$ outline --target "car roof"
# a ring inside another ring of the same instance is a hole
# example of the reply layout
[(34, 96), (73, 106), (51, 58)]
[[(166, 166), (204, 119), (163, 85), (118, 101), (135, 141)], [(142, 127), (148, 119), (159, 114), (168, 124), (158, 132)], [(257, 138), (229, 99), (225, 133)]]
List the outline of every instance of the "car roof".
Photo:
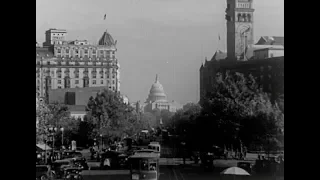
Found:
[(140, 159), (138, 158), (153, 158), (158, 159), (159, 157), (157, 154), (153, 153), (138, 153), (136, 154), (135, 154), (129, 157), (130, 158), (134, 159), (136, 158)]

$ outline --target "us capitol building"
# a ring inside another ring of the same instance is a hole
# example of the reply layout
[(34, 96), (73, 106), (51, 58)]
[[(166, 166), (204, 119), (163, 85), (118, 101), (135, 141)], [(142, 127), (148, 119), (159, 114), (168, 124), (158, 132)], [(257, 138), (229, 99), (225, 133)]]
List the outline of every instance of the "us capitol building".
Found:
[(165, 93), (162, 85), (159, 81), (158, 75), (156, 75), (156, 77), (155, 81), (152, 85), (147, 99), (145, 103), (141, 104), (140, 104), (139, 100), (136, 104), (136, 108), (137, 110), (140, 109), (139, 111), (147, 112), (151, 112), (156, 109), (163, 110), (167, 110), (171, 112), (176, 112), (177, 110), (182, 108), (182, 107), (178, 102), (174, 101), (169, 102)]
[(117, 49), (116, 47), (117, 43), (107, 31), (104, 32), (97, 44), (92, 44), (85, 40), (66, 41), (67, 31), (60, 29), (50, 29), (45, 32), (45, 41), (41, 48), (36, 41), (36, 90), (37, 96), (48, 99), (49, 90), (62, 89), (100, 87), (104, 87), (116, 92), (120, 92), (120, 66), (116, 56)]

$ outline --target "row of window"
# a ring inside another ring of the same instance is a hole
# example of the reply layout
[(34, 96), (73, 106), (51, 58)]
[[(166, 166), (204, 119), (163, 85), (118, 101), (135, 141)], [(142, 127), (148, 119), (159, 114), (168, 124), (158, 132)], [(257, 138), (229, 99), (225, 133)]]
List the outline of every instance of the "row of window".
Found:
[[(92, 84), (95, 84), (93, 85), (97, 84), (97, 80), (92, 80)], [(57, 84), (58, 82), (58, 84), (62, 84), (62, 80), (58, 80)], [(75, 84), (79, 84), (79, 80), (75, 80)], [(100, 84), (104, 84), (104, 80), (100, 80)], [(111, 81), (107, 80), (107, 84), (110, 84), (110, 82)], [(115, 80), (114, 81), (113, 79), (112, 84), (115, 84)]]
[[(112, 88), (110, 85), (109, 89), (111, 90), (111, 88), (114, 92), (115, 91), (115, 87), (113, 86)], [(63, 89), (63, 87), (61, 86), (57, 86), (58, 89)], [(40, 89), (41, 88), (37, 87), (37, 91), (40, 91)], [(45, 87), (42, 88), (45, 90)], [(43, 92), (44, 94), (45, 96), (45, 92)], [(77, 85), (76, 87), (78, 87)]]
[[(79, 73), (75, 73), (74, 79), (75, 78), (80, 78)], [(61, 73), (57, 73), (57, 78), (62, 78), (62, 77)], [(92, 79), (93, 78), (97, 78), (98, 76), (95, 74), (91, 74)], [(40, 74), (38, 74), (37, 73), (36, 78), (40, 78)], [(104, 75), (102, 74), (100, 74), (100, 78), (104, 78)], [(111, 78), (110, 77), (109, 73), (107, 76), (107, 79)], [(113, 80), (116, 76), (114, 75), (112, 75)], [(54, 73), (51, 74), (54, 75)]]
[[(65, 49), (65, 51), (62, 51), (62, 49), (57, 49), (57, 53), (61, 53), (66, 52), (64, 53), (70, 54), (68, 53), (73, 52), (73, 54), (78, 54), (80, 53), (89, 54), (89, 50), (88, 49), (80, 50), (80, 51), (77, 49), (73, 50), (75, 51), (71, 50), (71, 51), (69, 49)], [(109, 54), (115, 55), (115, 51), (107, 51), (103, 50), (97, 51), (98, 50), (93, 49), (91, 52), (90, 50), (91, 54), (97, 54), (97, 52), (99, 52), (99, 55), (104, 55), (102, 54), (111, 55)]]
[(115, 55), (111, 56), (99, 55), (101, 56), (95, 55), (86, 55), (86, 54), (82, 56), (83, 55), (75, 54), (77, 55), (62, 54), (57, 54), (56, 57), (60, 57), (71, 58), (73, 57), (78, 58), (99, 58), (97, 57), (104, 58), (115, 58)]

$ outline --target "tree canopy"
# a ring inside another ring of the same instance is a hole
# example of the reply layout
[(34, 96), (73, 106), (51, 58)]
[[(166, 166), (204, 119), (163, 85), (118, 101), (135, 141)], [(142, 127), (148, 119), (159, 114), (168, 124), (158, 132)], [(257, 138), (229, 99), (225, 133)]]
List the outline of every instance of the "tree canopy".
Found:
[(239, 73), (231, 73), (227, 72), (226, 74), (218, 74), (216, 78), (216, 83), (211, 92), (207, 93), (201, 100), (201, 106), (194, 104), (186, 104), (183, 110), (177, 112), (173, 117), (175, 120), (177, 128), (180, 129), (180, 133), (182, 133), (181, 129), (187, 130), (186, 135), (188, 142), (194, 147), (201, 147), (200, 139), (205, 139), (208, 146), (216, 145), (239, 148), (240, 142), (247, 146), (254, 144), (258, 144), (270, 147), (271, 142), (276, 142), (280, 145), (283, 138), (279, 133), (279, 129), (284, 129), (284, 115), (277, 103), (272, 104), (268, 95), (261, 90), (255, 80), (252, 76), (244, 77), (244, 75)]
[(125, 134), (131, 135), (135, 130), (137, 123), (137, 116), (134, 112), (132, 107), (127, 104), (125, 104), (120, 94), (106, 89), (96, 94), (96, 97), (90, 97), (89, 101), (87, 105), (87, 117), (86, 119), (92, 126), (91, 138), (95, 138), (101, 134), (104, 136), (110, 137), (114, 136), (119, 137)]

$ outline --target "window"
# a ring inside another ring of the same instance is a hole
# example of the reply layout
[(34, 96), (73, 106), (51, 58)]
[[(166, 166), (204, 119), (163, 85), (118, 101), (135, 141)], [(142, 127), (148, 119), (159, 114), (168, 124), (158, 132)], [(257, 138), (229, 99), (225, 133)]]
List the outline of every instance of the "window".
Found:
[(104, 84), (104, 82), (105, 81), (101, 80), (100, 84)]
[(113, 90), (115, 90), (115, 87), (113, 87)]
[(115, 75), (113, 75), (112, 78), (115, 78)]
[(148, 170), (148, 160), (141, 160), (141, 170), (149, 171)]
[(60, 53), (61, 53), (61, 49), (58, 49), (57, 52)]
[(92, 83), (93, 84), (95, 85), (96, 84), (96, 80), (93, 80)]
[(75, 84), (79, 84), (79, 80), (75, 80)]
[(92, 52), (92, 54), (96, 54), (96, 50), (94, 49)]
[(78, 48), (76, 51), (75, 49), (75, 53), (78, 54), (79, 52)]
[(92, 74), (92, 78), (96, 78), (96, 74)]
[(109, 74), (108, 76), (107, 74), (107, 78), (110, 78)]
[(149, 171), (156, 171), (157, 164), (155, 163), (157, 162), (150, 162), (149, 167)]
[(86, 54), (88, 54), (88, 50), (87, 49), (83, 52)]
[(103, 74), (101, 74), (100, 78), (104, 78)]
[(66, 53), (69, 53), (69, 49), (66, 49)]
[(58, 89), (62, 89), (62, 87), (60, 86), (58, 86)]
[(61, 80), (58, 80), (58, 84), (61, 84)]
[(61, 74), (59, 72), (58, 77), (59, 78), (61, 78)]
[(115, 84), (115, 81), (113, 79), (113, 84)]
[(107, 80), (107, 84), (110, 84), (110, 82), (111, 81)]

